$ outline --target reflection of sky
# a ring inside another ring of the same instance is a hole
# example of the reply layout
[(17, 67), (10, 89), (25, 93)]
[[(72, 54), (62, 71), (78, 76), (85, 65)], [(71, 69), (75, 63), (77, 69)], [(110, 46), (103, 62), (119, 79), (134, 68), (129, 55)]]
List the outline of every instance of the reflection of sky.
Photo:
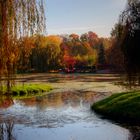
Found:
[(24, 131), (22, 126), (19, 126), (15, 129), (19, 132), (16, 135), (18, 139), (23, 140), (39, 140), (37, 139), (44, 140), (83, 140), (128, 140), (129, 138), (129, 134), (128, 130), (125, 129), (115, 125), (108, 123), (99, 122), (95, 124), (89, 123), (83, 123), (85, 122), (81, 123), (70, 124), (63, 127), (55, 128), (48, 129), (44, 127), (38, 128), (34, 128), (27, 127)]
[(83, 93), (75, 93), (70, 92), (66, 93), (58, 93), (47, 95), (47, 96), (28, 99), (19, 100), (14, 101), (14, 105), (8, 108), (4, 112), (4, 110), (0, 113), (3, 117), (3, 121), (5, 122), (8, 120), (15, 122), (14, 129), (14, 135), (17, 139), (24, 140), (32, 140), (30, 139), (39, 140), (37, 139), (46, 140), (59, 140), (57, 139), (64, 140), (70, 140), (74, 139), (79, 140), (91, 140), (95, 139), (100, 140), (107, 140), (111, 139), (116, 140), (127, 140), (129, 135), (129, 131), (117, 125), (113, 124), (107, 120), (100, 119), (94, 112), (90, 110), (90, 105), (93, 101), (95, 97), (95, 93), (91, 92)]
[(47, 29), (49, 34), (71, 33), (75, 32), (80, 34), (91, 30), (92, 31), (96, 32), (100, 36), (109, 36), (111, 30), (113, 26), (117, 21), (119, 15), (124, 8), (126, 3), (126, 0), (47, 0), (46, 4), (47, 18)]
[(45, 125), (43, 124), (50, 125), (47, 127), (57, 127), (62, 126), (65, 124), (73, 123), (78, 122), (83, 120), (85, 121), (94, 120), (98, 119), (95, 117), (94, 119), (94, 114), (90, 112), (90, 106), (91, 102), (93, 102), (95, 94), (93, 92), (91, 93), (84, 93), (82, 94), (69, 92), (67, 93), (61, 93), (49, 94), (46, 96), (30, 98), (14, 101), (15, 104), (7, 109), (1, 113), (6, 115), (3, 116), (5, 120), (6, 120), (11, 118), (15, 120), (15, 124), (19, 122), (31, 125)]

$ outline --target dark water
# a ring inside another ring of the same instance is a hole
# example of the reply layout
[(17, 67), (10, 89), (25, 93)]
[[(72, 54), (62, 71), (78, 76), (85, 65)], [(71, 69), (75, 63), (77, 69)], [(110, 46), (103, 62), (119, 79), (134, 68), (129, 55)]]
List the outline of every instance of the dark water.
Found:
[(80, 93), (80, 92), (67, 92), (63, 93), (55, 93), (48, 95), (40, 97), (28, 98), (30, 99), (13, 100), (9, 97), (1, 97), (0, 104), (0, 140), (59, 140), (132, 140), (132, 135), (129, 130), (123, 127), (119, 126), (119, 124), (112, 123), (111, 121), (101, 119), (100, 117), (90, 110), (90, 105), (95, 101), (96, 95), (95, 93), (91, 92)]

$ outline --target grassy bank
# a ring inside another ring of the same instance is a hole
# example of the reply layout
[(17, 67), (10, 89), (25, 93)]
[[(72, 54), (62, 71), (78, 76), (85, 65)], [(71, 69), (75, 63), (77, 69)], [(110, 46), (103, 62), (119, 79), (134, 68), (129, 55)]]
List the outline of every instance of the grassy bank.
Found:
[[(18, 85), (17, 85), (11, 88), (10, 94), (16, 96), (30, 95), (44, 92), (48, 92), (53, 89), (52, 88), (50, 85), (44, 84), (23, 84), (25, 85), (20, 84)], [(3, 92), (6, 93), (6, 91)]]
[(108, 118), (115, 120), (117, 120), (125, 122), (133, 123), (138, 122), (140, 123), (140, 91), (133, 91), (135, 92), (131, 92), (115, 94), (107, 98), (92, 105), (92, 109), (96, 112), (101, 114)]

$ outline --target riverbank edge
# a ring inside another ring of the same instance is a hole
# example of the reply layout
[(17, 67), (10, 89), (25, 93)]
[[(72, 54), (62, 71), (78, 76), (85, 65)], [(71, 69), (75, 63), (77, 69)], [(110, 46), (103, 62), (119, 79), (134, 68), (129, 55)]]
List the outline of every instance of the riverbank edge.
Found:
[(104, 99), (95, 103), (91, 106), (91, 109), (95, 111), (97, 113), (101, 115), (102, 115), (102, 117), (113, 120), (118, 122), (129, 123), (140, 123), (140, 91), (133, 91), (129, 92), (118, 93), (111, 95), (111, 96)]

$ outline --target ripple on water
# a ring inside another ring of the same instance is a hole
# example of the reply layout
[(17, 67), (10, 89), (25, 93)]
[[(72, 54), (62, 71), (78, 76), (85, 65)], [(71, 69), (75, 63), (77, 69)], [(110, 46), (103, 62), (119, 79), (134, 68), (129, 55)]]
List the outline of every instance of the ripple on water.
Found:
[[(91, 103), (93, 103), (95, 99), (95, 93), (85, 92), (81, 93), (69, 92), (70, 93), (64, 92), (66, 93), (56, 93), (49, 95), (41, 97), (34, 97), (30, 99), (15, 100), (13, 105), (6, 109), (0, 111), (0, 117), (5, 118), (5, 120), (13, 120), (15, 124), (14, 131), (18, 139), (23, 140), (31, 140), (29, 139), (39, 140), (37, 139), (45, 140), (47, 136), (47, 140), (59, 140), (57, 139), (66, 140), (74, 139), (79, 140), (94, 140), (92, 139), (101, 140), (128, 140), (129, 134), (128, 130), (118, 125), (108, 121), (109, 120), (104, 120), (100, 118), (93, 112), (91, 112), (90, 107)], [(55, 138), (54, 136), (55, 133)]]

